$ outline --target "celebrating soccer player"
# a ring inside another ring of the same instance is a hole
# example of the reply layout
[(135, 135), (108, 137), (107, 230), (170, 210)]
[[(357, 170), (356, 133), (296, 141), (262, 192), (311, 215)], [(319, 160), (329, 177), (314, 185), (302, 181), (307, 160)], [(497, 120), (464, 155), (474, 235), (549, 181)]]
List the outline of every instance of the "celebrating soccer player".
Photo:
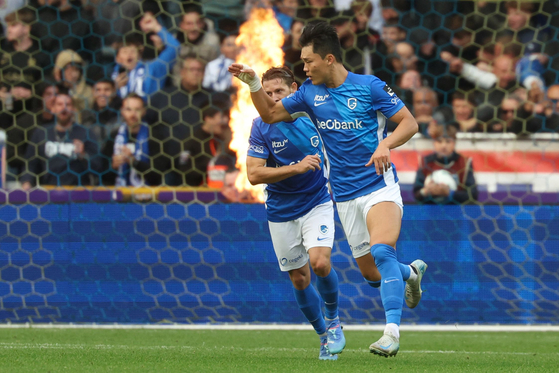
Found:
[[(324, 22), (308, 24), (304, 29), (299, 41), (302, 47), (301, 56), (308, 79), (294, 94), (279, 101), (272, 99), (261, 88), (260, 82), (251, 68), (241, 64), (232, 64), (229, 69), (232, 74), (249, 85), (253, 102), (265, 123), (273, 123), (292, 120), (303, 112), (310, 116), (324, 141), (330, 164), (330, 183), (340, 218), (354, 257), (364, 277), (371, 286), (379, 288), (387, 322), (383, 336), (369, 347), (371, 352), (383, 356), (395, 356), (399, 349), (399, 330), (404, 294), (407, 306), (415, 308), (421, 299), (420, 283), (427, 266), (422, 260), (416, 260), (409, 266), (397, 262), (395, 247), (400, 232), (403, 205), (395, 167), (390, 160), (390, 151), (408, 141), (418, 131), (418, 124), (407, 108), (387, 84), (374, 76), (365, 76), (348, 72), (342, 64), (342, 51), (335, 28)], [(387, 137), (386, 118), (399, 124), (393, 134)]]
[[(254, 119), (251, 131), (247, 161), (247, 176), (252, 185), (266, 184), (267, 197), (266, 204), (270, 231), (275, 252), (282, 271), (287, 271), (293, 284), (295, 297), (299, 307), (320, 337), (321, 343), (319, 360), (335, 360), (346, 344), (338, 316), (338, 277), (330, 261), (335, 229), (333, 205), (327, 185), (327, 173), (323, 170), (324, 158), (320, 136), (308, 117), (294, 119), (287, 117), (288, 122), (266, 123), (260, 118)], [(279, 101), (298, 90), (293, 73), (286, 67), (270, 68), (263, 76), (262, 83), (265, 92), (273, 101)], [(317, 291), (310, 283), (311, 275), (308, 260), (317, 277)], [(319, 293), (324, 301), (326, 321), (322, 314), (322, 303)]]

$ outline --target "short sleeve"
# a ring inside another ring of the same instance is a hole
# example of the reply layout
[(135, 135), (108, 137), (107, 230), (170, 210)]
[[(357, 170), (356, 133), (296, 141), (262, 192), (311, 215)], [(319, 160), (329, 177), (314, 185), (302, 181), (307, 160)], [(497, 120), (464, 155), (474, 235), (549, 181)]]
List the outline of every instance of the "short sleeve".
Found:
[(397, 96), (393, 89), (386, 83), (378, 78), (374, 77), (370, 85), (373, 104), (373, 109), (382, 113), (386, 118), (390, 118), (405, 106), (401, 99)]
[(307, 115), (310, 110), (305, 101), (305, 96), (307, 83), (302, 85), (296, 92), (282, 99), (282, 103), (287, 112), (295, 119), (303, 115)]
[(267, 146), (259, 129), (257, 124), (259, 118), (256, 118), (253, 122), (249, 139), (249, 146), (248, 150), (247, 155), (252, 157), (266, 159), (269, 157), (269, 151)]

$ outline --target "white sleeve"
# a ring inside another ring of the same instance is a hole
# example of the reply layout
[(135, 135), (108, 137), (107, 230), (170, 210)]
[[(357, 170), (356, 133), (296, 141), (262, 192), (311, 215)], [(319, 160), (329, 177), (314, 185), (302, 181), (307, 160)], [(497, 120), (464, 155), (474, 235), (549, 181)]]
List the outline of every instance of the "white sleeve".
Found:
[(484, 89), (488, 89), (492, 87), (496, 84), (497, 80), (497, 76), (493, 73), (484, 71), (469, 63), (464, 63), (463, 68), (461, 74), (465, 79), (474, 84)]

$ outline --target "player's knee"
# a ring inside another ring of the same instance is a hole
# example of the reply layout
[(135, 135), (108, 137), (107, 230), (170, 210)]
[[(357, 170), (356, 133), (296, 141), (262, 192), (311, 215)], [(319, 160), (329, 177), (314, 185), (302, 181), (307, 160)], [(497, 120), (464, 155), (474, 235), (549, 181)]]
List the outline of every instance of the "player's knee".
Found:
[(306, 276), (305, 274), (298, 272), (293, 272), (290, 277), (293, 285), (297, 290), (304, 290), (310, 283), (310, 276)]
[(330, 271), (331, 266), (330, 265), (330, 261), (328, 257), (320, 257), (315, 259), (311, 265), (314, 272), (317, 276), (324, 277), (328, 275)]

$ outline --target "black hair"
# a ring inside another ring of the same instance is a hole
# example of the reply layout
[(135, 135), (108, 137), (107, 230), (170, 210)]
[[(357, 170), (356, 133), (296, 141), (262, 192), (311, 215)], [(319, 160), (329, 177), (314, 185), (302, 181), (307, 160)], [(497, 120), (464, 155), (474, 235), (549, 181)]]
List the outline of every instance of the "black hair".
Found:
[(107, 78), (103, 78), (99, 80), (93, 85), (95, 85), (99, 83), (103, 83), (110, 84), (114, 90), (115, 86), (115, 82), (112, 80)]
[(183, 6), (183, 10), (182, 15), (189, 13), (196, 13), (202, 16), (204, 15), (202, 7), (198, 4), (194, 3), (184, 3)]
[(301, 47), (304, 47), (312, 45), (313, 49), (313, 52), (319, 54), (324, 59), (328, 54), (332, 54), (336, 59), (337, 62), (342, 63), (342, 51), (338, 36), (335, 28), (326, 22), (322, 21), (309, 23), (305, 26), (299, 41)]

